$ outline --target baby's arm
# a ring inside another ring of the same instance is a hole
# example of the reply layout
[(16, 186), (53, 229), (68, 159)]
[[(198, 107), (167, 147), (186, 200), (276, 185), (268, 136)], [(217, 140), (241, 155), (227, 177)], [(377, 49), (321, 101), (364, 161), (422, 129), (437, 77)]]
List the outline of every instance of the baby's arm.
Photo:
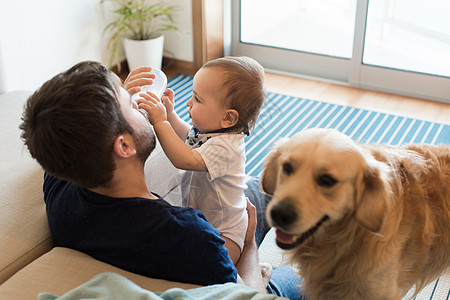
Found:
[(164, 105), (166, 109), (167, 119), (178, 136), (181, 140), (185, 139), (191, 127), (188, 123), (181, 119), (178, 115), (174, 110), (174, 93), (172, 89), (166, 89), (162, 97), (161, 96), (161, 101)]
[(139, 107), (147, 111), (150, 123), (152, 124), (159, 141), (166, 155), (175, 167), (183, 170), (200, 171), (206, 171), (207, 169), (205, 164), (200, 154), (196, 151), (192, 151), (178, 136), (167, 119), (166, 110), (165, 106), (164, 106), (154, 93), (149, 92), (145, 94), (143, 93), (140, 94), (141, 98), (137, 100)]

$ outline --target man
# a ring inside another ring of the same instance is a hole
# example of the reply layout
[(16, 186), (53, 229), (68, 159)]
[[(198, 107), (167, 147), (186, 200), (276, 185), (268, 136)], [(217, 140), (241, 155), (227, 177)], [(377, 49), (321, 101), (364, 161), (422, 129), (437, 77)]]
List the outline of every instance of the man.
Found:
[[(42, 166), (46, 172), (44, 179), (44, 196), (49, 224), (55, 246), (68, 247), (88, 254), (97, 259), (138, 274), (170, 280), (206, 285), (230, 282), (237, 282), (265, 292), (265, 286), (258, 263), (257, 246), (254, 236), (256, 225), (256, 208), (249, 203), (249, 227), (240, 259), (235, 268), (217, 230), (209, 224), (202, 213), (193, 209), (172, 206), (157, 195), (150, 192), (145, 182), (144, 163), (155, 146), (155, 137), (148, 120), (139, 110), (131, 95), (141, 90), (139, 86), (152, 83), (151, 68), (142, 67), (130, 73), (122, 86), (119, 78), (104, 66), (95, 62), (82, 62), (50, 79), (30, 97), (25, 106), (21, 125), (22, 137), (31, 154)], [(274, 283), (268, 286), (282, 289), (282, 285)]]

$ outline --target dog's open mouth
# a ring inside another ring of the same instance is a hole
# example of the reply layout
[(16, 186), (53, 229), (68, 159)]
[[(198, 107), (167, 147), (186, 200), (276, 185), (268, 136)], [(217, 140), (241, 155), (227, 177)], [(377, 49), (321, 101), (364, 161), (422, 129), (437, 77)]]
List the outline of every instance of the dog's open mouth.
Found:
[(281, 230), (277, 228), (276, 231), (276, 242), (279, 247), (286, 250), (291, 249), (299, 245), (304, 242), (307, 238), (313, 235), (320, 227), (323, 223), (329, 219), (329, 215), (325, 215), (316, 225), (307, 231), (301, 234), (298, 234), (294, 235), (286, 233)]

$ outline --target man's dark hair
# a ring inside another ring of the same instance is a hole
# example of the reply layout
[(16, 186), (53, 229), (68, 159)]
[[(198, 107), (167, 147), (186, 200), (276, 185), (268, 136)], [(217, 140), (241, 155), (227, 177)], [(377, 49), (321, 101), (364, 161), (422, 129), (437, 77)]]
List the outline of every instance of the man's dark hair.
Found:
[(20, 126), (22, 139), (32, 155), (49, 174), (75, 183), (86, 188), (105, 186), (110, 184), (115, 166), (113, 158), (113, 146), (116, 136), (123, 133), (133, 134), (134, 130), (123, 115), (117, 97), (119, 91), (120, 79), (101, 63), (88, 61), (79, 63), (68, 70), (57, 75), (45, 83), (33, 94), (29, 97), (25, 105)]

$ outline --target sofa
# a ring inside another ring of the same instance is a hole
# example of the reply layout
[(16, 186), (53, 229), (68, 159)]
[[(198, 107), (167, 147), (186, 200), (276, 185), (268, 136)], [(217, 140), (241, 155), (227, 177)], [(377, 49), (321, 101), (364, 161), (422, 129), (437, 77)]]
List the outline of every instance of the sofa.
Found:
[[(0, 189), (3, 194), (0, 205), (0, 299), (36, 299), (39, 292), (49, 292), (57, 295), (61, 295), (89, 280), (96, 275), (103, 272), (113, 272), (123, 276), (140, 286), (154, 292), (164, 291), (173, 287), (179, 287), (185, 289), (197, 287), (196, 285), (149, 278), (123, 270), (95, 259), (87, 255), (71, 249), (58, 247), (53, 247), (50, 233), (47, 222), (42, 190), (43, 170), (31, 156), (21, 140), (19, 127), (24, 103), (31, 92), (27, 91), (14, 91), (0, 95), (0, 109), (1, 135), (0, 156), (1, 174)], [(147, 183), (157, 193), (163, 196), (173, 204), (177, 205), (181, 199), (178, 188), (179, 180), (179, 173), (169, 162), (158, 145), (147, 161), (145, 168), (147, 173)], [(274, 252), (266, 251), (270, 257), (274, 257)]]

